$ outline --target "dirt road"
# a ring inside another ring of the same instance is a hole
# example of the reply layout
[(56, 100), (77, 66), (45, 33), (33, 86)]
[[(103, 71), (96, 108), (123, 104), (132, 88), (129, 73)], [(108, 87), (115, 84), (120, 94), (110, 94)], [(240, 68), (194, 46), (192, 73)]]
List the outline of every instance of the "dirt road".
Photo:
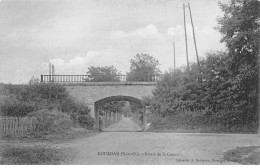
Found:
[[(189, 134), (163, 133), (141, 132), (103, 132), (99, 134), (85, 139), (72, 141), (68, 144), (63, 144), (66, 146), (73, 146), (79, 153), (71, 164), (179, 164), (237, 164), (230, 162), (223, 162), (223, 152), (237, 147), (238, 146), (251, 146), (260, 145), (259, 139), (259, 135), (237, 134)], [(112, 130), (118, 129), (122, 131), (131, 128), (132, 131), (138, 129), (131, 119), (125, 118), (105, 130)]]
[(129, 131), (127, 132), (135, 131), (133, 132), (139, 131), (143, 130), (142, 129), (137, 123), (133, 122), (132, 118), (123, 118), (122, 120), (102, 130), (106, 132), (108, 131), (109, 133), (109, 131), (116, 132)]

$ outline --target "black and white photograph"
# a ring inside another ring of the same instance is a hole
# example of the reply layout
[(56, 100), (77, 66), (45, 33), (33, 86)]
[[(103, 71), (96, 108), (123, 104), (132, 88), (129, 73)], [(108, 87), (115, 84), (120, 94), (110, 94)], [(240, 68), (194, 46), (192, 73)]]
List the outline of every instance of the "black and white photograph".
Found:
[(260, 21), (260, 0), (254, 0), (0, 0), (0, 165), (84, 165), (224, 165), (260, 165), (260, 137), (259, 110), (260, 97), (259, 93)]

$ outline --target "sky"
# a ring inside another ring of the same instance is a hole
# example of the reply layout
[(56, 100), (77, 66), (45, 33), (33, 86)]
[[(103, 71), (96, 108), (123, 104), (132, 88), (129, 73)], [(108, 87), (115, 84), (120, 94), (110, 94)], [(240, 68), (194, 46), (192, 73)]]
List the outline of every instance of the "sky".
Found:
[[(86, 74), (89, 66), (107, 66), (114, 65), (123, 75), (130, 69), (130, 61), (138, 53), (143, 53), (151, 55), (160, 61), (160, 69), (163, 72), (174, 66), (173, 51), (173, 42), (175, 43), (176, 55), (176, 66), (179, 67), (186, 65), (186, 57), (183, 12), (183, 3), (186, 4), (190, 3), (196, 38), (199, 57), (205, 57), (205, 53), (214, 50), (225, 50), (225, 45), (220, 43), (221, 35), (214, 27), (218, 26), (216, 18), (224, 15), (220, 9), (216, 0), (106, 0), (40, 0), (30, 1), (0, 0), (0, 82), (17, 84), (26, 83), (30, 80), (32, 76), (40, 78), (40, 74), (48, 74), (49, 62), (55, 65), (55, 74)], [(189, 62), (196, 61), (195, 49), (194, 47), (191, 23), (188, 8), (185, 8), (186, 18), (189, 58)]]

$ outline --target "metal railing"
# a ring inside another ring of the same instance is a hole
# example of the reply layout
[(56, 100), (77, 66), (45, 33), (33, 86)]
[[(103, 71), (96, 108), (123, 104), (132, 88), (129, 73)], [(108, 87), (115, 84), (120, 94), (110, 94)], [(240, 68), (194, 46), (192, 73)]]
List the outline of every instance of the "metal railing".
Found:
[(41, 82), (43, 83), (47, 83), (51, 82), (60, 83), (65, 82), (63, 83), (70, 82), (68, 83), (73, 82), (124, 82), (128, 81), (137, 82), (155, 82), (159, 80), (160, 80), (160, 75), (145, 75), (134, 77), (133, 77), (126, 75), (41, 75)]

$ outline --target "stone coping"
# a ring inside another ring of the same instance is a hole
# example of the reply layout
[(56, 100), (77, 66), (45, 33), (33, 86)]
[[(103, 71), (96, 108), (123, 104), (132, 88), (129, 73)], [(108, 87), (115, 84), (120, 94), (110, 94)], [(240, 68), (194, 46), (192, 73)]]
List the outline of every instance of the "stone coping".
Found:
[(66, 86), (107, 86), (112, 85), (110, 86), (121, 85), (140, 85), (138, 86), (143, 85), (156, 85), (157, 82), (62, 82), (58, 83), (58, 84)]

